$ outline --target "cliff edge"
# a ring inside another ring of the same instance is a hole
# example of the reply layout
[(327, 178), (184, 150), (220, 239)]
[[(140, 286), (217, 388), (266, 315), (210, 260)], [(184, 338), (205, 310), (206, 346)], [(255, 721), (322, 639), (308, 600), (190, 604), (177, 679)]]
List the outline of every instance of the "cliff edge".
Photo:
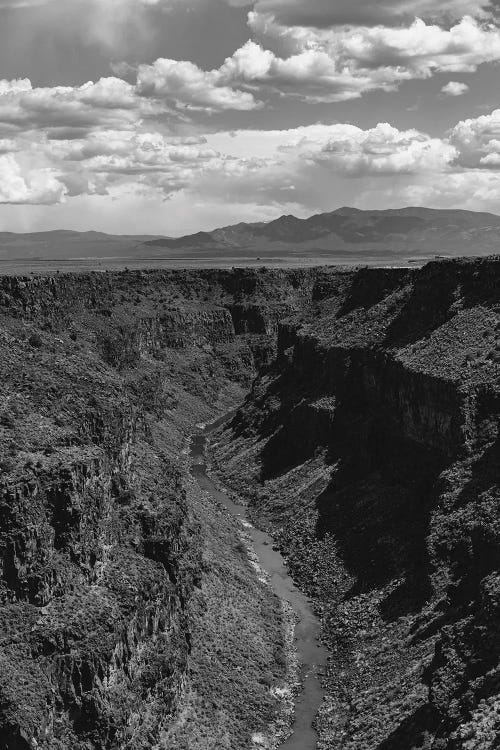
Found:
[(266, 732), (279, 709), (278, 689), (285, 673), (282, 614), (279, 601), (257, 579), (229, 517), (208, 503), (190, 479), (185, 447), (197, 424), (219, 416), (242, 399), (259, 367), (275, 358), (278, 321), (283, 311), (300, 307), (309, 287), (307, 272), (299, 280), (292, 273), (244, 272), (155, 272), (60, 274), (50, 277), (0, 277), (0, 746), (6, 750), (175, 747), (179, 750), (208, 746), (252, 748), (252, 734)]
[(365, 269), (317, 275), (312, 293), (313, 303), (305, 315), (281, 321), (278, 359), (255, 381), (250, 395), (227, 427), (215, 439), (211, 449), (221, 477), (247, 499), (254, 520), (274, 532), (296, 578), (313, 598), (322, 617), (324, 639), (332, 655), (325, 682), (328, 696), (318, 718), (320, 750), (494, 750), (500, 739), (500, 631), (498, 623), (500, 600), (499, 453), (500, 371), (500, 261), (494, 258), (432, 263), (415, 273), (394, 269)]

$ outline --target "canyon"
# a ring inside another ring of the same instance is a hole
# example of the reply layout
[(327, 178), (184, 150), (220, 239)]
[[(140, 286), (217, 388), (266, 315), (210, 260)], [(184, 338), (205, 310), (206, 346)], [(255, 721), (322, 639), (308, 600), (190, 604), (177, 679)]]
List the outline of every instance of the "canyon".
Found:
[(189, 440), (207, 423), (229, 414), (209, 436), (205, 458), (210, 480), (238, 501), (254, 527), (272, 536), (295, 582), (313, 606), (329, 656), (322, 683), (323, 698), (315, 722), (318, 750), (494, 750), (500, 737), (500, 592), (499, 551), (500, 261), (493, 258), (433, 262), (421, 268), (333, 268), (140, 271), (0, 277), (0, 746), (8, 750), (110, 750), (116, 748), (187, 750), (278, 748), (287, 736), (296, 656), (289, 636), (294, 616), (259, 571), (242, 524), (193, 476)]

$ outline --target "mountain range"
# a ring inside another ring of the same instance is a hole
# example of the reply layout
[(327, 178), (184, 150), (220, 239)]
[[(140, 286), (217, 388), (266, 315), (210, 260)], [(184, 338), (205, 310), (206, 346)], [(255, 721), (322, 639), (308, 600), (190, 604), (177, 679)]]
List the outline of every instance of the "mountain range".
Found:
[(271, 222), (243, 223), (175, 238), (146, 235), (113, 235), (97, 232), (54, 231), (20, 234), (0, 231), (0, 260), (66, 261), (76, 259), (169, 260), (181, 262), (185, 259), (191, 261), (268, 261), (362, 263), (399, 263), (416, 262), (437, 256), (489, 255), (498, 253), (500, 246), (500, 215), (459, 210), (444, 210), (415, 207), (375, 211), (344, 207), (328, 213), (319, 214), (303, 219), (287, 214)]
[(68, 230), (56, 230), (43, 232), (26, 233), (0, 232), (0, 260), (28, 259), (35, 260), (68, 260), (78, 258), (134, 257), (137, 247), (149, 240), (153, 240), (159, 235), (113, 235), (94, 231), (80, 232)]
[(270, 256), (311, 256), (331, 259), (362, 261), (366, 257), (374, 257), (403, 259), (441, 254), (454, 256), (491, 254), (497, 252), (500, 245), (500, 215), (459, 210), (443, 210), (423, 208), (409, 208), (373, 211), (344, 207), (328, 213), (318, 214), (302, 220), (292, 215), (285, 215), (268, 223), (241, 223), (208, 232), (201, 232), (184, 237), (146, 241), (145, 246), (155, 250), (160, 249), (175, 253), (225, 254)]

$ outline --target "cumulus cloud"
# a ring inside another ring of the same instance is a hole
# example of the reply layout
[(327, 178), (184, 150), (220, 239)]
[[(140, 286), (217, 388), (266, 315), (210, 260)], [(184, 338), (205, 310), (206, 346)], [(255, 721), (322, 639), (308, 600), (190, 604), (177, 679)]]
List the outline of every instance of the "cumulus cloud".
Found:
[(17, 160), (13, 154), (0, 155), (0, 203), (17, 204), (51, 204), (59, 202), (65, 194), (66, 190), (64, 185), (57, 177), (52, 169), (32, 169), (24, 166)]
[(94, 83), (90, 82), (77, 87), (62, 86), (33, 88), (28, 80), (7, 82), (0, 80), (0, 127), (9, 131), (44, 130), (65, 130), (69, 133), (74, 128), (77, 134), (98, 127), (120, 127), (129, 126), (145, 115), (154, 113), (154, 106), (138, 97), (133, 86), (118, 78), (105, 78)]
[[(185, 193), (195, 200), (202, 195), (213, 204), (217, 201), (229, 201), (231, 205), (247, 206), (261, 206), (263, 212), (271, 207), (280, 213), (292, 213), (306, 215), (316, 211), (328, 211), (340, 203), (366, 208), (387, 208), (403, 205), (426, 205), (438, 208), (464, 208), (497, 212), (500, 199), (500, 163), (481, 170), (464, 168), (455, 161), (456, 149), (446, 140), (407, 136), (401, 133), (393, 138), (395, 144), (386, 146), (383, 154), (373, 153), (373, 135), (366, 131), (362, 135), (353, 132), (350, 138), (345, 138), (343, 148), (338, 146), (339, 130), (334, 137), (326, 132), (304, 133), (305, 128), (299, 133), (290, 132), (280, 134), (286, 143), (282, 160), (272, 160), (244, 178), (228, 173), (214, 173), (207, 182), (204, 178)], [(254, 139), (255, 135), (239, 132), (234, 139), (243, 145), (246, 139)], [(338, 152), (331, 159), (330, 152), (332, 140)], [(274, 135), (262, 133), (263, 140)], [(380, 134), (384, 127), (373, 128)], [(426, 154), (424, 145), (427, 141), (429, 150)], [(417, 153), (423, 148), (423, 156)], [(407, 146), (401, 145), (407, 139)]]
[[(500, 30), (493, 22), (490, 4), (479, 0), (446, 0), (439, 4), (429, 0), (383, 0), (379, 4), (362, 0), (254, 0), (224, 0), (230, 5), (249, 9), (248, 24), (252, 37), (217, 66), (207, 70), (188, 59), (178, 61), (166, 46), (167, 56), (141, 63), (129, 61), (113, 68), (116, 74), (76, 86), (33, 86), (28, 79), (0, 80), (0, 203), (46, 205), (94, 199), (124, 200), (124, 195), (151, 199), (207, 203), (236, 215), (240, 205), (244, 215), (269, 214), (271, 207), (300, 212), (329, 209), (335, 194), (353, 202), (461, 204), (470, 189), (488, 207), (500, 197), (500, 111), (463, 121), (439, 138), (413, 128), (399, 129), (387, 122), (367, 129), (344, 123), (265, 131), (204, 132), (205, 114), (236, 112), (230, 125), (243, 121), (241, 113), (275, 107), (286, 98), (311, 102), (335, 102), (358, 98), (372, 90), (394, 91), (404, 82), (447, 72), (449, 81), (441, 90), (447, 97), (464, 94), (469, 86), (454, 80), (455, 74), (475, 72), (481, 64), (500, 61)], [(151, 23), (161, 14), (219, 4), (221, 0), (63, 0), (45, 0), (50, 24), (69, 18), (83, 40), (116, 50), (125, 28), (148, 38)], [(0, 8), (42, 4), (44, 0), (0, 0)], [(205, 133), (185, 137), (175, 133)]]
[(376, 2), (369, 0), (341, 0), (334, 2), (330, 0), (310, 0), (306, 3), (301, 0), (257, 0), (253, 8), (260, 13), (271, 14), (281, 23), (287, 26), (312, 26), (323, 28), (341, 25), (378, 25), (397, 26), (403, 23), (411, 22), (416, 18), (423, 18), (429, 20), (457, 20), (466, 15), (482, 18), (487, 15), (492, 3), (488, 0), (444, 0), (438, 3), (434, 0), (383, 0)]
[(241, 174), (255, 169), (258, 160), (239, 159), (207, 145), (206, 139), (200, 136), (184, 137), (175, 137), (163, 135), (157, 132), (143, 132), (119, 130), (94, 132), (81, 139), (61, 140), (47, 140), (39, 144), (37, 150), (58, 172), (60, 181), (66, 186), (68, 195), (91, 194), (105, 194), (127, 184), (132, 190), (142, 194), (147, 191), (168, 197), (181, 190), (193, 188), (210, 175)]
[(374, 128), (366, 130), (350, 125), (334, 125), (330, 127), (326, 139), (302, 139), (297, 145), (303, 153), (303, 157), (309, 161), (340, 173), (351, 176), (407, 174), (444, 171), (457, 154), (455, 148), (438, 138), (432, 138), (414, 129), (401, 131), (387, 123), (380, 123)]
[(364, 189), (359, 195), (360, 204), (375, 207), (385, 208), (397, 205), (422, 205), (438, 208), (459, 208), (478, 211), (489, 211), (497, 214), (500, 196), (500, 172), (488, 172), (466, 171), (448, 174), (446, 180), (438, 182), (429, 180), (417, 179), (407, 184), (387, 185), (384, 191), (377, 193), (377, 185), (367, 184)]
[[(205, 78), (198, 67), (166, 60), (138, 68), (136, 84), (112, 77), (74, 87), (35, 88), (26, 80), (0, 81), (0, 202), (45, 204), (71, 200), (77, 196), (121, 195), (123, 190), (164, 199), (183, 194), (195, 200), (247, 205), (294, 207), (298, 210), (323, 210), (338, 191), (355, 196), (362, 189), (388, 196), (395, 185), (415, 196), (432, 186), (472, 184), (472, 175), (485, 174), (473, 184), (481, 184), (489, 196), (495, 181), (486, 176), (500, 171), (500, 111), (463, 121), (439, 138), (413, 128), (401, 130), (386, 122), (364, 129), (351, 124), (312, 125), (285, 130), (264, 131), (244, 130), (183, 136), (174, 135), (158, 117), (164, 117), (172, 103), (208, 109), (259, 105), (255, 98), (239, 100), (246, 86), (260, 91), (279, 76), (280, 83), (301, 81), (306, 96), (319, 96), (317, 68), (301, 69), (294, 58), (287, 69), (277, 64), (275, 54), (250, 41)], [(306, 50), (295, 56), (300, 59), (313, 51)], [(327, 85), (325, 76), (320, 76), (322, 88)]]
[[(96, 175), (110, 190), (116, 184), (136, 184), (168, 197), (180, 192), (192, 195), (194, 200), (229, 201), (233, 204), (294, 205), (303, 209), (323, 209), (339, 189), (355, 195), (369, 183), (373, 190), (390, 191), (396, 183), (405, 189), (423, 190), (427, 186), (445, 186), (453, 176), (456, 185), (467, 183), (460, 175), (476, 173), (478, 168), (493, 170), (493, 154), (500, 154), (500, 111), (486, 118), (460, 123), (446, 136), (437, 139), (415, 129), (400, 130), (387, 123), (381, 123), (374, 128), (364, 129), (348, 124), (306, 126), (283, 131), (238, 131), (185, 139), (161, 136), (157, 133), (108, 132), (75, 142), (52, 144), (54, 164), (63, 172), (72, 173), (77, 162), (79, 171), (88, 175), (90, 184), (96, 184)], [(469, 146), (471, 171), (463, 164), (466, 142)], [(475, 134), (475, 143), (471, 143), (470, 132)]]
[(277, 22), (273, 16), (251, 12), (249, 16), (249, 25), (257, 33), (280, 41), (291, 52), (298, 53), (308, 50), (321, 50), (344, 63), (353, 63), (370, 67), (403, 65), (407, 67), (425, 71), (440, 70), (474, 70), (481, 63), (498, 59), (500, 48), (500, 31), (494, 24), (484, 25), (468, 15), (448, 29), (416, 18), (410, 25), (393, 28), (384, 25), (356, 27), (337, 27), (319, 30), (307, 27), (288, 27)]
[[(474, 73), (481, 64), (500, 60), (500, 29), (484, 17), (490, 5), (479, 0), (446, 0), (440, 4), (426, 0), (387, 0), (379, 4), (362, 0), (334, 3), (329, 0), (313, 0), (309, 3), (296, 0), (258, 0), (254, 5), (236, 0), (226, 0), (229, 5), (249, 6), (248, 25), (254, 38), (239, 48), (218, 68), (204, 70), (193, 62), (162, 57), (150, 63), (137, 65), (137, 84), (134, 92), (144, 98), (162, 98), (182, 108), (216, 111), (234, 110), (247, 111), (264, 106), (266, 98), (277, 96), (298, 97), (311, 102), (334, 102), (357, 98), (373, 90), (394, 91), (405, 81), (430, 78), (437, 73)], [(155, 14), (193, 7), (209, 6), (214, 0), (65, 0), (49, 0), (47, 7), (47, 17), (53, 26), (76, 27), (82, 38), (116, 49), (125, 38), (124, 26), (136, 36), (143, 34), (145, 43), (153, 35)], [(132, 67), (114, 66), (117, 75), (129, 76)]]
[[(460, 149), (449, 137), (435, 138), (413, 129), (401, 131), (385, 122), (365, 130), (347, 124), (306, 126), (285, 131), (238, 131), (207, 136), (207, 145), (218, 148), (234, 158), (222, 169), (213, 163), (212, 169), (197, 174), (196, 180), (183, 189), (183, 195), (194, 204), (200, 201), (209, 201), (211, 205), (227, 202), (233, 207), (239, 204), (243, 216), (248, 207), (260, 206), (263, 213), (271, 208), (280, 212), (306, 215), (314, 211), (332, 210), (341, 195), (343, 203), (367, 207), (387, 208), (396, 205), (429, 205), (437, 207), (456, 207), (497, 211), (500, 198), (500, 160), (496, 167), (468, 168), (459, 163)], [(239, 156), (253, 152), (258, 156), (253, 163), (248, 159), (242, 161)]]
[(145, 133), (105, 132), (77, 143), (58, 143), (51, 151), (52, 157), (58, 159), (59, 166), (64, 171), (70, 173), (78, 172), (87, 176), (89, 184), (96, 184), (96, 175), (101, 186), (127, 182), (150, 187), (161, 187), (165, 196), (196, 183), (197, 179), (209, 170), (224, 171), (226, 163), (232, 159), (205, 145), (204, 139), (194, 138), (169, 138), (156, 133)]
[(339, 48), (342, 57), (354, 60), (357, 64), (375, 68), (382, 66), (404, 66), (411, 76), (425, 78), (435, 72), (452, 71), (474, 72), (480, 64), (500, 59), (500, 30), (494, 26), (483, 27), (470, 17), (464, 17), (460, 22), (447, 30), (435, 25), (429, 25), (418, 18), (410, 27), (393, 29), (382, 27), (359, 29), (351, 33), (342, 34), (340, 39), (333, 37), (331, 43), (333, 49)]
[(360, 97), (363, 92), (376, 88), (390, 89), (394, 87), (392, 76), (387, 76), (385, 72), (375, 73), (359, 70), (355, 71), (339, 64), (327, 51), (319, 49), (311, 49), (283, 58), (264, 48), (255, 42), (249, 41), (224, 62), (220, 70), (223, 80), (229, 85), (247, 85), (260, 87), (259, 95), (263, 97), (274, 92), (287, 96), (317, 102), (340, 101)]
[[(418, 19), (408, 27), (393, 28), (382, 26), (371, 27), (315, 29), (307, 27), (289, 27), (278, 24), (272, 16), (253, 12), (249, 14), (249, 26), (260, 38), (271, 37), (281, 49), (277, 53), (252, 40), (233, 53), (218, 70), (206, 73), (186, 66), (180, 89), (184, 93), (184, 79), (189, 87), (198, 88), (204, 81), (209, 93), (215, 84), (224, 87), (224, 99), (229, 88), (236, 88), (238, 97), (243, 95), (246, 87), (262, 99), (271, 92), (316, 102), (332, 102), (358, 98), (365, 92), (375, 90), (393, 91), (404, 81), (429, 78), (440, 72), (474, 72), (482, 63), (500, 60), (500, 29), (492, 25), (483, 26), (468, 16), (447, 30)], [(153, 80), (158, 79), (160, 92), (162, 75), (154, 66), (146, 66), (145, 71)], [(169, 83), (167, 77), (166, 92), (175, 88), (176, 82)], [(167, 74), (172, 68), (172, 61), (168, 61)]]
[[(483, 63), (500, 60), (500, 29), (491, 25), (483, 26), (469, 16), (448, 29), (416, 20), (408, 27), (395, 28), (380, 26), (319, 30), (303, 27), (286, 27), (276, 23), (273, 17), (252, 12), (249, 16), (249, 24), (257, 35), (274, 39), (282, 51), (274, 51), (253, 40), (247, 42), (226, 59), (218, 69), (205, 71), (191, 62), (160, 58), (151, 64), (137, 66), (137, 91), (142, 97), (161, 97), (178, 105), (193, 109), (244, 111), (262, 107), (265, 100), (275, 94), (317, 102), (333, 102), (359, 98), (366, 92), (376, 90), (393, 91), (404, 81), (429, 78), (439, 72), (472, 73)], [(452, 93), (458, 84), (454, 83), (445, 93)]]
[[(489, 6), (485, 2), (466, 3), (461, 0), (450, 0), (439, 5), (429, 0), (414, 3), (390, 0), (383, 5), (363, 2), (345, 4), (347, 15), (343, 21), (334, 14), (340, 9), (329, 1), (309, 4), (270, 0), (259, 0), (248, 16), (248, 25), (254, 36), (224, 61), (220, 68), (206, 71), (191, 62), (160, 58), (151, 64), (137, 66), (138, 91), (144, 96), (164, 96), (181, 105), (193, 108), (250, 110), (260, 106), (267, 96), (277, 93), (281, 96), (297, 97), (314, 102), (337, 102), (360, 97), (366, 92), (376, 90), (394, 91), (404, 81), (429, 78), (438, 73), (474, 73), (481, 64), (500, 60), (500, 29), (492, 23), (481, 20)], [(290, 11), (304, 9), (306, 16), (302, 25), (279, 13), (280, 9)], [(315, 10), (328, 15), (328, 23), (312, 25), (310, 14)], [(356, 9), (363, 13), (370, 11), (372, 16), (356, 26), (352, 19)], [(457, 84), (453, 82), (445, 93), (457, 92)], [(439, 25), (445, 16), (453, 20), (448, 25)], [(398, 16), (400, 20), (397, 25), (387, 20)], [(414, 18), (418, 11), (429, 20)], [(237, 0), (231, 0), (231, 4), (244, 5)]]
[(219, 70), (204, 71), (192, 62), (186, 61), (178, 61), (160, 58), (150, 65), (139, 65), (137, 73), (137, 87), (138, 93), (144, 96), (165, 97), (187, 107), (214, 110), (250, 110), (258, 106), (252, 94), (232, 87), (233, 81), (229, 79), (229, 85), (225, 85), (223, 76)]
[(442, 87), (441, 91), (444, 95), (455, 97), (460, 96), (464, 94), (469, 90), (469, 86), (462, 82), (450, 81), (449, 83)]
[(448, 140), (458, 151), (457, 163), (465, 168), (479, 168), (496, 169), (500, 168), (500, 108), (487, 115), (460, 121), (448, 134)]
[[(138, 191), (149, 190), (167, 197), (181, 191), (244, 203), (256, 201), (273, 205), (293, 200), (309, 205), (314, 203), (317, 194), (312, 186), (325, 180), (369, 176), (406, 175), (443, 172), (456, 154), (454, 147), (414, 130), (401, 131), (385, 123), (367, 130), (344, 124), (325, 126), (311, 126), (285, 131), (243, 131), (233, 135), (177, 137), (139, 128), (99, 129), (84, 133), (81, 137), (53, 138), (50, 130), (36, 143), (19, 134), (17, 138), (18, 157), (7, 151), (4, 167), (9, 170), (9, 179), (4, 179), (4, 199), (20, 202), (58, 202), (66, 196), (104, 194), (124, 184)], [(17, 142), (15, 138), (4, 142), (7, 148)]]
[[(244, 131), (234, 134), (231, 143), (227, 140), (225, 153), (211, 145), (211, 137), (203, 144), (174, 144), (151, 140), (150, 136), (137, 140), (125, 150), (120, 168), (125, 170), (125, 164), (142, 172), (149, 170), (153, 179), (148, 178), (148, 184), (170, 191), (181, 188), (195, 195), (205, 195), (235, 202), (260, 202), (272, 205), (287, 202), (297, 202), (312, 208), (317, 197), (315, 186), (321, 185), (323, 189), (343, 178), (386, 177), (403, 175), (444, 174), (456, 155), (455, 148), (438, 139), (432, 138), (416, 130), (401, 131), (383, 122), (373, 129), (364, 130), (351, 125), (311, 126), (285, 131), (258, 132)], [(254, 144), (254, 155), (242, 156), (251, 152), (250, 141)], [(256, 143), (259, 139), (264, 143), (260, 146)]]
[(10, 80), (0, 79), (0, 96), (11, 93), (17, 93), (25, 91), (30, 91), (32, 87), (30, 79), (18, 79)]
[(221, 110), (248, 110), (261, 106), (251, 94), (225, 85), (219, 71), (204, 72), (192, 63), (160, 59), (153, 64), (138, 66), (136, 83), (132, 84), (117, 77), (109, 77), (77, 86), (33, 87), (28, 79), (8, 81), (0, 79), (0, 135), (16, 132), (40, 131), (55, 139), (78, 138), (99, 129), (116, 130), (128, 130), (141, 127), (143, 121), (161, 118), (162, 124), (156, 127), (164, 130), (168, 124), (182, 120), (179, 108), (208, 111)]

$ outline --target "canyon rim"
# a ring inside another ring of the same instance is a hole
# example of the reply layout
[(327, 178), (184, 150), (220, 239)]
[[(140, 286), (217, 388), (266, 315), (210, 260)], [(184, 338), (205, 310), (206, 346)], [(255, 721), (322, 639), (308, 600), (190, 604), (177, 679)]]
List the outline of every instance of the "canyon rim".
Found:
[[(2, 384), (1, 440), (1, 681), (0, 744), (6, 748), (228, 748), (279, 747), (285, 740), (305, 682), (291, 635), (297, 615), (275, 592), (256, 552), (251, 527), (269, 532), (260, 549), (276, 545), (294, 582), (307, 595), (327, 657), (316, 678), (321, 687), (313, 748), (495, 748), (498, 738), (498, 555), (499, 259), (437, 261), (418, 269), (256, 269), (64, 274), (0, 278)], [(225, 415), (209, 434), (204, 458), (213, 484), (207, 489), (190, 469), (189, 443), (207, 424)], [(241, 504), (229, 514), (229, 497)]]

